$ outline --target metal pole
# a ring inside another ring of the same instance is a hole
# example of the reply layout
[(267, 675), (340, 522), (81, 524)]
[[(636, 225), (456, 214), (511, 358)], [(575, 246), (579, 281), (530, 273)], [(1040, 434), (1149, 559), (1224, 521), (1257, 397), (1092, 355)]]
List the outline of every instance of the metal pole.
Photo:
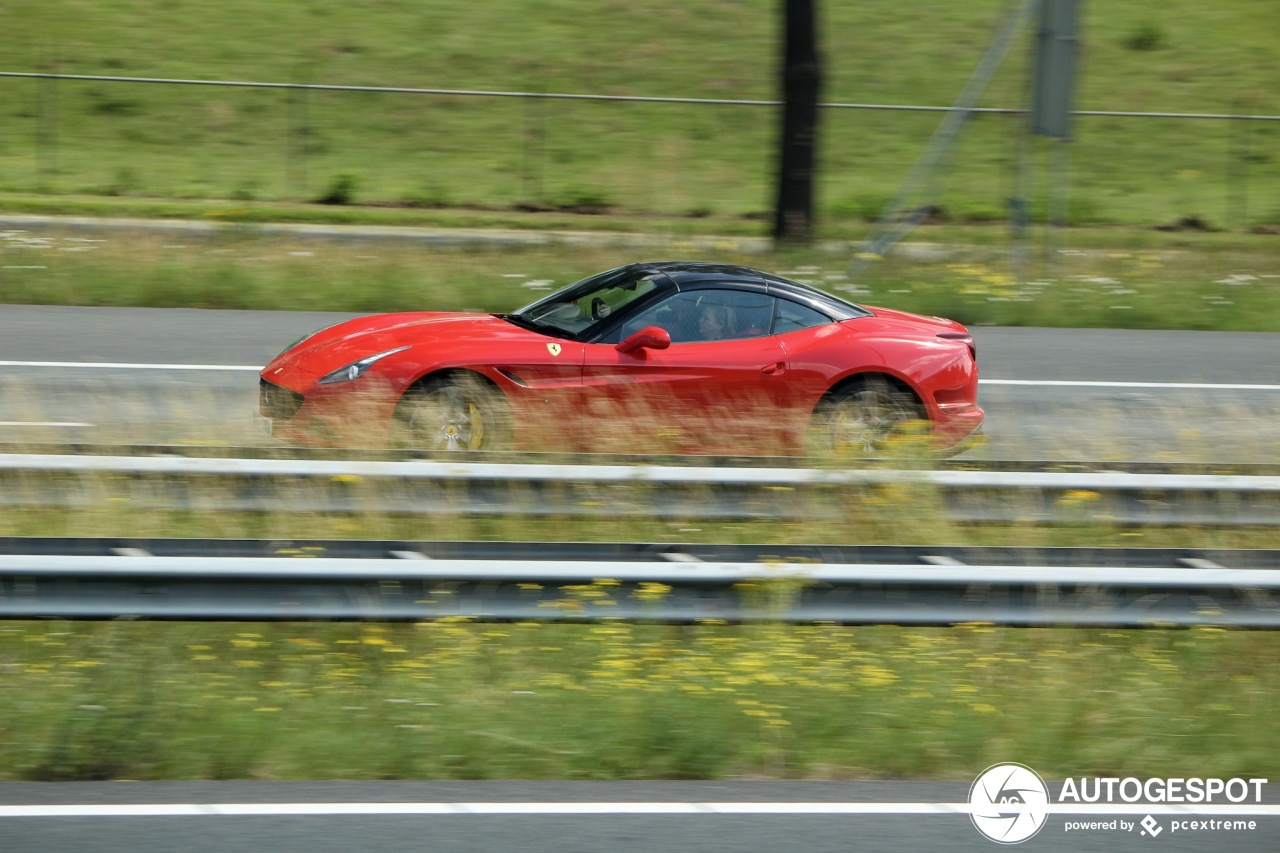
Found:
[(896, 196), (873, 227), (864, 247), (847, 267), (851, 274), (858, 275), (869, 258), (882, 257), (923, 219), (926, 209), (925, 202), (935, 197), (938, 191), (938, 172), (944, 168), (952, 143), (975, 110), (976, 104), (1026, 20), (1038, 12), (1043, 0), (1027, 0), (1001, 15), (1004, 22), (951, 110), (937, 128)]
[(1056, 252), (1060, 236), (1067, 225), (1068, 213), (1069, 189), (1070, 139), (1049, 140), (1049, 174), (1046, 204), (1045, 264), (1047, 273), (1051, 278), (1055, 273)]
[[(1029, 267), (1028, 236), (1031, 203), (1034, 198), (1034, 165), (1035, 149), (1029, 145), (1034, 139), (1031, 133), (1030, 117), (1034, 94), (1034, 77), (1028, 73), (1024, 80), (1022, 99), (1022, 114), (1016, 116), (1013, 186), (1009, 203), (1010, 211), (1012, 254), (1012, 273), (1017, 282), (1027, 281)], [(1032, 39), (1028, 52), (1028, 67), (1033, 67), (1035, 58), (1036, 42)], [(1029, 155), (1032, 159), (1030, 171), (1026, 162)]]

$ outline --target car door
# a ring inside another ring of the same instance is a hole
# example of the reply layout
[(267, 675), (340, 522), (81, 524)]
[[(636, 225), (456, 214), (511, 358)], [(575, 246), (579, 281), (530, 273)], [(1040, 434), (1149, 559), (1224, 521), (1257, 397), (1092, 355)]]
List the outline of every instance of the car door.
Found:
[[(698, 452), (723, 454), (776, 452), (780, 444), (777, 413), (786, 400), (786, 361), (784, 349), (770, 333), (774, 299), (761, 288), (719, 286), (683, 288), (636, 313), (596, 343), (587, 343), (583, 369), (584, 418), (589, 439), (597, 449), (657, 452)], [(667, 348), (645, 347), (628, 351), (617, 346), (640, 329), (662, 328), (672, 339)]]
[(501, 389), (512, 407), (517, 435), (516, 446), (521, 449), (566, 450), (576, 447), (581, 441), (581, 374), (585, 345), (571, 340), (546, 337), (541, 339), (512, 343), (489, 355), (490, 363), (484, 371)]

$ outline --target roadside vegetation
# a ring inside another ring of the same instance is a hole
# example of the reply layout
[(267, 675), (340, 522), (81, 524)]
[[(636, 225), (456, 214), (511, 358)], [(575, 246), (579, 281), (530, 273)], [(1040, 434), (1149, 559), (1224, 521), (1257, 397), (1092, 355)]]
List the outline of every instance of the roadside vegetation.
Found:
[(2, 623), (0, 635), (6, 710), (0, 721), (0, 779), (731, 779), (970, 778), (984, 766), (1017, 758), (1051, 778), (1131, 772), (1154, 776), (1266, 776), (1279, 760), (1280, 634), (1202, 629), (1181, 630), (1001, 629), (987, 625), (923, 628), (703, 624), (685, 627), (606, 622), (585, 627), (542, 623), (488, 624), (444, 620), (419, 624)]
[(935, 242), (918, 242), (887, 258), (850, 269), (855, 249), (844, 243), (784, 254), (771, 253), (749, 238), (653, 239), (630, 234), (591, 242), (553, 240), (543, 245), (447, 247), (426, 239), (308, 238), (273, 235), (231, 224), (209, 234), (15, 229), (0, 232), (0, 302), (54, 304), (365, 312), (416, 310), (512, 311), (551, 290), (598, 271), (640, 259), (674, 258), (742, 263), (785, 274), (857, 302), (951, 317), (967, 324), (1268, 331), (1280, 330), (1280, 250), (1275, 238), (1236, 234), (1119, 236), (1103, 229), (1071, 234), (1071, 246), (1047, 255), (1036, 244), (1023, 260), (976, 229), (951, 228)]
[[(393, 213), (417, 221), (491, 221), (536, 228), (543, 218), (569, 216), (592, 228), (596, 216), (620, 218), (633, 227), (765, 233), (772, 197), (777, 110), (772, 106), (566, 100), (110, 82), (102, 79), (1, 78), (0, 210), (171, 215), (216, 200), (231, 203), (247, 217), (356, 220)], [(182, 8), (158, 3), (65, 5), (14, 0), (0, 36), (3, 71), (115, 77), (763, 101), (778, 98), (779, 5), (775, 0), (660, 0), (642, 7), (610, 2), (585, 15), (577, 1), (531, 4), (510, 0), (429, 9), (413, 2), (272, 4), (243, 0), (201, 6), (198, 28)], [(1072, 223), (1272, 231), (1280, 222), (1280, 121), (1079, 116), (1073, 123), (1069, 217)], [(1148, 9), (1112, 4), (1083, 5), (1078, 110), (1280, 116), (1274, 79), (1280, 11), (1269, 3), (1229, 0), (1210, 7), (1192, 0), (1173, 0)], [(832, 104), (950, 106), (978, 64), (1007, 2), (922, 0), (907, 14), (891, 0), (823, 5), (820, 36), (826, 67), (823, 101)], [(833, 108), (821, 112), (818, 233), (836, 237), (875, 219), (899, 189), (942, 113)], [(933, 214), (938, 221), (984, 223), (1006, 219), (1019, 152), (1014, 115), (978, 115), (955, 147)], [(999, 70), (979, 107), (1024, 108), (1028, 33)], [(1042, 217), (1055, 164), (1045, 145), (1024, 146), (1030, 208)]]

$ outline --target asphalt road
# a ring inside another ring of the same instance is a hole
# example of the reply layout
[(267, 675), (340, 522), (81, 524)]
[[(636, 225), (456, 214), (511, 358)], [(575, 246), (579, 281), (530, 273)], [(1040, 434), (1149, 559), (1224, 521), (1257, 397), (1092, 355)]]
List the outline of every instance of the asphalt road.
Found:
[[(0, 784), (0, 849), (8, 853), (57, 853), (88, 848), (98, 853), (123, 853), (275, 850), (279, 853), (367, 850), (392, 851), (523, 851), (534, 853), (785, 850), (822, 851), (991, 851), (1001, 846), (983, 836), (960, 808), (967, 804), (970, 782), (699, 782), (593, 783), (589, 782), (121, 783)], [(1191, 814), (1169, 815), (1152, 806), (1157, 836), (1143, 835), (1144, 805), (1126, 813), (1081, 815), (1050, 813), (1041, 830), (1021, 849), (1059, 853), (1151, 851), (1269, 853), (1280, 846), (1280, 808), (1264, 793), (1264, 805), (1241, 806), (1252, 813), (1232, 817), (1256, 822), (1243, 830), (1175, 829), (1172, 820), (1207, 819)], [(1068, 830), (1068, 823), (1082, 820), (1105, 824), (1097, 828)], [(1123, 818), (1132, 828), (1108, 825)]]
[[(1153, 461), (1271, 461), (1280, 456), (1280, 333), (1094, 330), (978, 327), (974, 330), (982, 373), (980, 400), (987, 412), (986, 444), (969, 454), (991, 459)], [(0, 442), (139, 442), (191, 441), (262, 442), (266, 436), (256, 414), (256, 368), (300, 335), (353, 315), (344, 314), (176, 309), (97, 308), (5, 305), (0, 314)]]

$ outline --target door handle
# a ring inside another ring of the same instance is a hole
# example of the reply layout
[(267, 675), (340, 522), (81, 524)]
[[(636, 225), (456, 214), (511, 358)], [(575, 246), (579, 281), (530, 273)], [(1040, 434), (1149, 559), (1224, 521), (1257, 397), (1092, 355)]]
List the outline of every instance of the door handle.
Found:
[(784, 362), (779, 361), (762, 367), (760, 372), (765, 375), (779, 375), (785, 372), (786, 367)]

